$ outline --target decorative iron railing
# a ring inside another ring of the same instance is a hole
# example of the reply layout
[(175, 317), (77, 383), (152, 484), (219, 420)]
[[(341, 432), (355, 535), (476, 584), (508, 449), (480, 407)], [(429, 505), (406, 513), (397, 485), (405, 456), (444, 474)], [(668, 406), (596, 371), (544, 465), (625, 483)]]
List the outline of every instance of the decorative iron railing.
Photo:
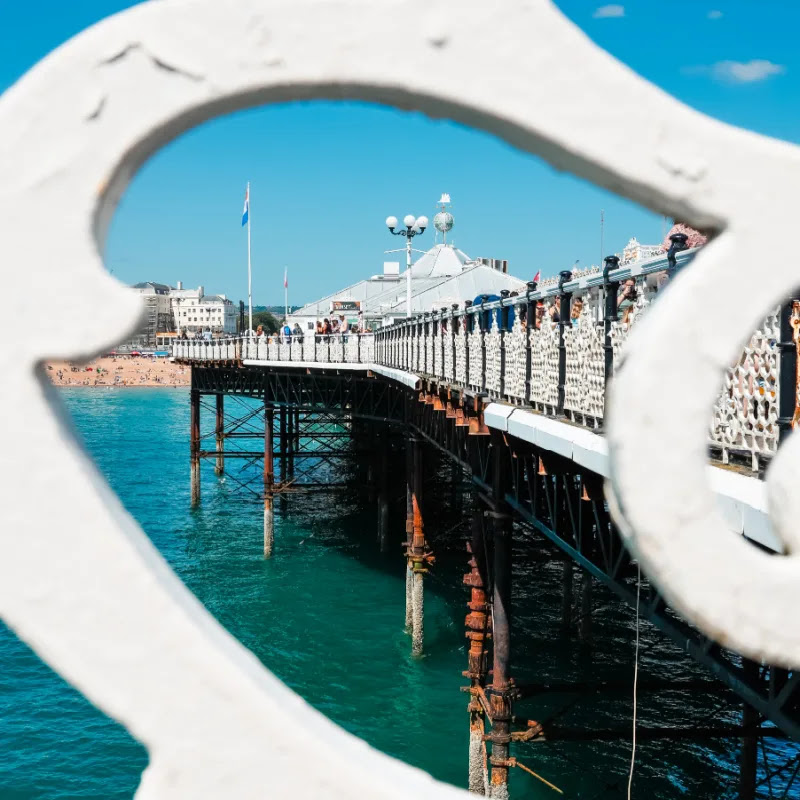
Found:
[[(193, 361), (260, 361), (305, 363), (309, 362), (326, 363), (376, 363), (374, 333), (362, 334), (344, 334), (293, 336), (285, 339), (278, 336), (244, 337), (210, 340), (195, 339), (177, 340), (172, 347), (172, 353), (175, 358)], [(390, 360), (388, 353), (385, 360)]]
[[(526, 293), (507, 294), (498, 301), (456, 306), (406, 319), (373, 334), (313, 335), (282, 340), (279, 336), (215, 341), (181, 341), (174, 346), (174, 356), (191, 360), (248, 360), (296, 362), (381, 364), (456, 384), (473, 393), (522, 406), (594, 429), (602, 428), (607, 384), (624, 359), (628, 335), (668, 280), (668, 261), (663, 257), (618, 268), (616, 259), (610, 259), (604, 271), (584, 271), (577, 280), (568, 271), (542, 289), (530, 284)], [(724, 463), (735, 457), (746, 461), (756, 470), (776, 452), (781, 430), (791, 428), (797, 394), (795, 341), (791, 301), (770, 313), (728, 371), (713, 410), (709, 430), (709, 445)], [(792, 413), (779, 416), (780, 392), (792, 392)], [(793, 356), (786, 381), (781, 380), (783, 353)], [(678, 267), (694, 256), (690, 250), (678, 255)]]

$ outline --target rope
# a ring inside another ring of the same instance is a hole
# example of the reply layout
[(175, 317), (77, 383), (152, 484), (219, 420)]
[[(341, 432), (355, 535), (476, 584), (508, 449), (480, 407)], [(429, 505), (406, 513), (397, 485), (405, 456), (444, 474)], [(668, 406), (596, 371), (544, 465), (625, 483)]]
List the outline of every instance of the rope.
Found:
[(527, 772), (553, 790), (563, 795), (564, 794), (563, 790), (558, 787), (544, 778), (543, 777), (515, 759), (509, 759), (511, 766), (517, 767)]
[(641, 571), (640, 566), (637, 561), (636, 618), (635, 656), (633, 690), (632, 746), (630, 766), (627, 791), (627, 800), (631, 800), (632, 786), (634, 771), (636, 748), (637, 703), (637, 693), (639, 662), (640, 620), (639, 609), (640, 605)]

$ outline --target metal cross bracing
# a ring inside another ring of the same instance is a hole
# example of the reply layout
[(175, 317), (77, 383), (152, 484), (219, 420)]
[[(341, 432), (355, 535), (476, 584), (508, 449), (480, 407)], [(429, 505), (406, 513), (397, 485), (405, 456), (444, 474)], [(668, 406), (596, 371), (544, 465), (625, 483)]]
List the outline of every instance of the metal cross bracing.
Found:
[[(630, 604), (635, 604), (636, 588), (636, 569), (610, 517), (602, 489), (602, 479), (595, 474), (578, 471), (577, 464), (545, 451), (539, 451), (528, 443), (508, 437), (506, 455), (511, 464), (510, 472), (512, 484), (505, 499), (523, 521), (545, 536), (580, 566)], [(774, 669), (769, 671), (770, 681), (746, 676), (740, 656), (717, 645), (671, 611), (655, 588), (646, 583), (640, 610), (641, 616), (661, 630), (745, 701), (792, 738), (800, 739), (800, 673)]]
[(291, 405), (295, 409), (319, 412), (344, 413), (377, 421), (403, 421), (404, 393), (396, 389), (391, 382), (364, 371), (355, 371), (332, 368), (322, 370), (293, 367), (268, 369), (255, 366), (196, 366), (192, 367), (192, 387), (203, 393), (217, 393), (257, 398), (276, 407)]
[[(285, 431), (282, 438), (280, 413), (273, 417), (273, 459), (278, 466), (273, 491), (276, 496), (299, 491), (309, 491), (347, 485), (349, 471), (342, 469), (338, 462), (360, 455), (351, 437), (351, 422), (350, 418), (324, 412), (305, 412), (296, 413), (291, 441)], [(222, 414), (222, 423), (200, 435), (201, 446), (198, 458), (216, 461), (215, 471), (237, 485), (237, 490), (262, 498), (264, 493), (262, 464), (264, 457), (263, 440), (266, 421), (264, 404), (247, 398), (233, 395), (227, 397), (227, 408), (235, 408)], [(201, 408), (216, 413), (219, 407), (216, 402), (225, 395), (201, 395)], [(203, 442), (214, 443), (214, 449), (203, 447)]]
[[(334, 426), (343, 420), (388, 423), (393, 429), (434, 448), (469, 476), (475, 504), (493, 519), (489, 562), (494, 562), (498, 535), (524, 543), (528, 538), (544, 536), (571, 563), (577, 563), (585, 575), (578, 628), (591, 613), (591, 583), (595, 579), (633, 606), (636, 595), (636, 568), (610, 520), (602, 489), (602, 478), (557, 455), (488, 428), (483, 421), (486, 394), (427, 380), (415, 390), (368, 372), (246, 366), (203, 366), (193, 368), (193, 386), (205, 392), (219, 392), (238, 400), (254, 398), (262, 410), (265, 400), (278, 416), (281, 408), (300, 410), (299, 431), (312, 424), (312, 414)], [(716, 645), (672, 612), (659, 594), (644, 581), (640, 617), (656, 626), (720, 682), (716, 690), (743, 700), (748, 710), (741, 725), (734, 720), (706, 720), (642, 729), (642, 740), (729, 737), (753, 744), (747, 752), (760, 751), (758, 765), (747, 771), (750, 788), (739, 795), (742, 799), (766, 796), (768, 778), (784, 792), (797, 780), (795, 753), (774, 766), (783, 751), (772, 750), (767, 742), (784, 737), (800, 740), (800, 673), (764, 667), (754, 672), (739, 656)], [(470, 728), (475, 733), (476, 753), (485, 752), (485, 741), (491, 742), (493, 753), (487, 762), (502, 783), (511, 767), (520, 766), (508, 753), (508, 743), (625, 739), (630, 733), (612, 727), (593, 731), (572, 729), (554, 724), (558, 715), (534, 722), (511, 716), (510, 708), (527, 691), (509, 679), (504, 689), (489, 683), (488, 657), (495, 651), (497, 634), (490, 617), (497, 618), (495, 575), (479, 576), (474, 566), (469, 580), (473, 593), (468, 624), (471, 645)], [(251, 408), (232, 419), (231, 443), (263, 436), (263, 418)], [(321, 458), (333, 460), (344, 453), (330, 445), (335, 432), (321, 423), (317, 437), (309, 437)], [(429, 545), (420, 532), (419, 544), (407, 552), (417, 574), (428, 573)], [(609, 686), (588, 688), (579, 697), (611, 691)], [(279, 447), (272, 452), (279, 462), (286, 454)], [(280, 464), (276, 474), (275, 494), (284, 468)], [(425, 515), (428, 507), (419, 495), (416, 500)], [(264, 454), (244, 453), (255, 461)], [(501, 672), (510, 668), (501, 656)], [(492, 726), (486, 734), (483, 719)], [(350, 443), (349, 455), (358, 452)]]

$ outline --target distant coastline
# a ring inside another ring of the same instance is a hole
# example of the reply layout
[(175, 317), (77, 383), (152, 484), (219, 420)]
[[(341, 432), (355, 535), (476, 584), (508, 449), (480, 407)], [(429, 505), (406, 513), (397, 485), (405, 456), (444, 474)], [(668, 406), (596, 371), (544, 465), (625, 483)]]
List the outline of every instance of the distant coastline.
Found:
[(190, 386), (191, 368), (162, 358), (139, 356), (120, 355), (101, 357), (86, 363), (80, 363), (65, 361), (46, 361), (45, 368), (48, 378), (54, 386), (72, 388), (175, 388)]

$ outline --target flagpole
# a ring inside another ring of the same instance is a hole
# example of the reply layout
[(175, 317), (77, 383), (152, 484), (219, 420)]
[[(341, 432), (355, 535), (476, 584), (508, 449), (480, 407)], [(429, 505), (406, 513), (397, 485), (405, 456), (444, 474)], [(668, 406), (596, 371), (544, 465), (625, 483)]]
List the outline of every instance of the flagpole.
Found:
[(288, 322), (288, 314), (289, 316), (288, 307), (288, 268), (285, 268), (285, 278), (284, 282), (285, 294), (285, 317)]
[(249, 329), (250, 333), (247, 335), (251, 336), (253, 329), (252, 304), (252, 288), (251, 265), (251, 248), (250, 215), (250, 184), (248, 181), (247, 188), (248, 207), (247, 210), (247, 235), (248, 257), (248, 299)]

